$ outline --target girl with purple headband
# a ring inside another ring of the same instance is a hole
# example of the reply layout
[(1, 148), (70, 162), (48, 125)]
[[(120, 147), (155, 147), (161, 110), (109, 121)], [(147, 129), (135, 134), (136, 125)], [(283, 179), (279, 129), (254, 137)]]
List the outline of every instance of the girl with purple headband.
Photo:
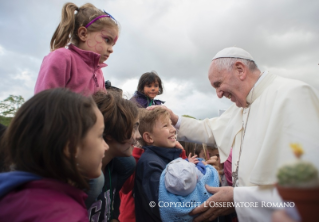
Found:
[[(35, 94), (47, 89), (61, 87), (68, 88), (72, 91), (87, 96), (92, 95), (96, 92), (101, 91), (106, 91), (105, 86), (102, 68), (107, 66), (105, 62), (113, 52), (113, 47), (117, 41), (119, 33), (119, 24), (111, 15), (97, 8), (93, 5), (89, 3), (79, 7), (72, 3), (66, 3), (62, 9), (62, 18), (52, 37), (50, 44), (51, 51), (43, 60), (34, 90)], [(104, 184), (104, 174), (98, 178), (89, 181), (90, 187), (86, 201), (86, 206), (89, 208), (101, 191)], [(131, 161), (135, 164), (133, 156)]]
[(46, 89), (60, 87), (68, 88), (73, 91), (85, 95), (91, 95), (98, 91), (105, 91), (105, 87), (103, 74), (101, 68), (106, 67), (105, 62), (113, 52), (113, 47), (117, 42), (119, 31), (119, 26), (116, 20), (109, 14), (98, 9), (93, 5), (88, 3), (78, 8), (74, 3), (66, 3), (62, 9), (62, 17), (60, 22), (52, 37), (50, 45), (51, 51), (43, 60), (37, 80), (34, 92), (37, 93)]

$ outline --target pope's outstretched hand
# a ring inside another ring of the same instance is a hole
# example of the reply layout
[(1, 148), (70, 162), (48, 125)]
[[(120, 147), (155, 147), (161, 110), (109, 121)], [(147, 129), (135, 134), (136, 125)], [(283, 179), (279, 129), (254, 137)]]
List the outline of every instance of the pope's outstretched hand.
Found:
[(174, 125), (176, 124), (179, 118), (178, 115), (174, 114), (173, 111), (166, 107), (167, 106), (161, 105), (152, 105), (154, 106), (150, 106), (145, 109), (150, 110), (151, 110), (157, 107), (160, 107), (165, 109), (169, 112), (172, 123)]
[(228, 186), (224, 187), (211, 187), (207, 185), (206, 184), (206, 189), (211, 193), (214, 195), (209, 198), (203, 204), (193, 210), (190, 214), (190, 215), (194, 215), (199, 214), (199, 216), (194, 219), (194, 222), (206, 221), (208, 220), (210, 221), (217, 218), (219, 216), (221, 216), (229, 214), (235, 211), (235, 209), (231, 203), (233, 202), (233, 187)]

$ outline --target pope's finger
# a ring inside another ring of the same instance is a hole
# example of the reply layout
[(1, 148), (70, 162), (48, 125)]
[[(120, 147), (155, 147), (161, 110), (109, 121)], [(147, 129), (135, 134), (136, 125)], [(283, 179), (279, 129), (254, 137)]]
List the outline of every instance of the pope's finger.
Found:
[(220, 190), (222, 188), (218, 187), (213, 187), (206, 185), (205, 186), (207, 190), (208, 191), (213, 194), (214, 194)]
[(207, 208), (204, 204), (206, 203), (204, 203), (194, 209), (188, 214), (192, 216), (193, 215), (194, 215), (204, 212), (208, 210), (208, 206)]

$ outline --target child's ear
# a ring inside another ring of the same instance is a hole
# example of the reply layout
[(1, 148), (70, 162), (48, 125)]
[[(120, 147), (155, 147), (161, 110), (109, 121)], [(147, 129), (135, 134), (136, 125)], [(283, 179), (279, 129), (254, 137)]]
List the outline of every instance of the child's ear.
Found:
[(144, 141), (148, 144), (153, 144), (153, 142), (154, 142), (150, 133), (148, 132), (144, 132), (142, 137)]
[[(69, 146), (69, 142), (68, 142), (65, 147), (63, 151), (65, 156), (68, 158), (71, 158), (70, 147)], [(79, 152), (80, 147), (77, 147), (76, 149), (75, 158), (77, 158), (77, 155)]]
[(103, 137), (105, 141), (105, 142), (112, 141), (114, 139), (109, 135)]
[(85, 42), (87, 40), (88, 36), (87, 33), (88, 35), (87, 29), (85, 27), (81, 26), (78, 30), (78, 36), (80, 40)]

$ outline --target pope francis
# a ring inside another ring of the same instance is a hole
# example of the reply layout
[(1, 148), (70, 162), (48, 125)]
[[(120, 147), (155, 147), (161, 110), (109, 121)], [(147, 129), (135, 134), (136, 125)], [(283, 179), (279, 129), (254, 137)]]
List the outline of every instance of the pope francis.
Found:
[[(261, 72), (250, 54), (241, 48), (231, 47), (222, 50), (216, 54), (211, 63), (208, 76), (211, 84), (219, 98), (228, 97), (234, 104), (219, 117), (200, 121), (194, 119), (176, 116), (171, 110), (171, 120), (178, 130), (178, 140), (217, 145), (220, 153), (221, 162), (225, 161), (230, 153), (230, 149), (233, 148), (232, 162), (233, 180), (234, 187), (206, 188), (215, 194), (199, 207), (193, 210), (192, 214), (199, 214), (195, 221), (211, 220), (220, 216), (236, 211), (239, 221), (270, 221), (272, 211), (278, 207), (277, 203), (282, 201), (275, 188), (277, 169), (283, 164), (295, 159), (289, 145), (291, 143), (300, 143), (305, 151), (303, 159), (311, 161), (319, 168), (319, 120), (319, 94), (315, 89), (303, 82), (281, 77), (267, 71)], [(221, 202), (234, 204), (220, 204)]]

